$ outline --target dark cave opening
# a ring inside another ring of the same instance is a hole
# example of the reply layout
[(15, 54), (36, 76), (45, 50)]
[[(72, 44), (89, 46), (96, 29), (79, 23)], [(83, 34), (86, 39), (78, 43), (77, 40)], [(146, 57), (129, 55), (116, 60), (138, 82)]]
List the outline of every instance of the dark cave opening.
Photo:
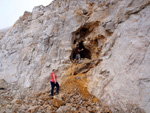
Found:
[(84, 58), (91, 59), (92, 57), (91, 51), (87, 49), (84, 45), (85, 37), (87, 37), (91, 31), (90, 28), (90, 26), (85, 25), (79, 28), (79, 29), (72, 33), (72, 49), (73, 47), (72, 52), (70, 56), (70, 60), (73, 61), (74, 60), (76, 56), (75, 51), (77, 43), (79, 46), (80, 51), (82, 49), (84, 50), (80, 52), (80, 55), (81, 59), (86, 59)]
[(80, 42), (79, 44), (79, 48), (82, 49), (83, 47), (83, 51), (81, 51), (80, 56), (81, 54), (81, 58), (86, 58), (91, 59), (91, 53), (88, 49), (87, 50), (83, 44), (83, 42)]
[(85, 27), (84, 27), (82, 28), (81, 28), (75, 32), (73, 33), (72, 42), (74, 44), (76, 44), (82, 41), (84, 41), (85, 37), (89, 34), (89, 29)]
[[(91, 59), (91, 54), (90, 50), (86, 49), (83, 43), (83, 42), (82, 40), (79, 44), (80, 51), (82, 49), (84, 50), (80, 52), (81, 59), (88, 58), (86, 59)], [(76, 56), (75, 52), (75, 48), (74, 48), (71, 54), (70, 59), (73, 60), (74, 60)]]

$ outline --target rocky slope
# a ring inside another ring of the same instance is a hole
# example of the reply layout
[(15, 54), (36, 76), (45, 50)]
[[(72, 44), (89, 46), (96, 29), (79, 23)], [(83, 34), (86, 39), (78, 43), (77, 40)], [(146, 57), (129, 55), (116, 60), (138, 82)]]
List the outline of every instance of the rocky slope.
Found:
[(0, 112), (5, 113), (13, 113), (11, 112), (18, 113), (43, 113), (71, 113), (69, 112), (78, 113), (112, 113), (110, 109), (107, 105), (103, 106), (102, 106), (100, 101), (94, 96), (90, 94), (89, 93), (84, 85), (85, 81), (86, 83), (85, 74), (79, 74), (79, 75), (67, 77), (67, 81), (63, 83), (63, 84), (60, 90), (60, 94), (59, 95), (55, 95), (54, 98), (51, 97), (49, 88), (45, 89), (45, 91), (37, 92), (30, 94), (27, 96), (23, 96), (23, 95), (18, 98), (14, 98), (14, 97), (10, 95), (9, 91), (5, 91), (1, 92), (0, 103), (1, 103)]
[[(84, 73), (86, 81), (83, 86), (87, 88), (90, 93), (94, 95), (100, 100), (102, 105), (108, 105), (113, 113), (123, 113), (121, 112), (129, 113), (133, 112), (140, 113), (148, 113), (150, 110), (150, 74), (149, 76), (150, 70), (150, 37), (150, 1), (148, 0), (74, 0), (54, 0), (51, 4), (45, 7), (41, 6), (35, 7), (32, 12), (25, 12), (24, 14), (15, 24), (0, 40), (0, 79), (6, 82), (8, 86), (4, 88), (8, 90), (17, 97), (24, 96), (30, 93), (41, 91), (49, 87), (49, 80), (52, 69), (58, 69), (58, 78), (62, 88), (64, 86), (64, 81), (70, 81), (69, 77)], [(72, 63), (74, 56), (74, 46), (78, 43), (85, 49), (82, 53), (82, 63), (77, 65)], [(82, 78), (77, 77), (77, 80)]]

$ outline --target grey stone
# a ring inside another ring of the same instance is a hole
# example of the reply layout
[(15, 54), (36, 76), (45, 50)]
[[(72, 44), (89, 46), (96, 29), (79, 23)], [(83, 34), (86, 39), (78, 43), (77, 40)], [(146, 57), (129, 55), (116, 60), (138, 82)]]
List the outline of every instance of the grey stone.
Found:
[(8, 84), (4, 79), (0, 79), (0, 90), (4, 90), (7, 89), (8, 85)]

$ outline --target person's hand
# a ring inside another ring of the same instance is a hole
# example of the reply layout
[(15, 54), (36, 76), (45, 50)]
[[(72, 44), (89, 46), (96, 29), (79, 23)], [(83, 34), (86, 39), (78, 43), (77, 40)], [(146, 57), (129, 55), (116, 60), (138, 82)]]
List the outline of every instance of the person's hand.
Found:
[(78, 50), (79, 52), (84, 50), (83, 49), (79, 50), (81, 49)]
[(55, 84), (57, 83), (55, 82), (54, 82)]

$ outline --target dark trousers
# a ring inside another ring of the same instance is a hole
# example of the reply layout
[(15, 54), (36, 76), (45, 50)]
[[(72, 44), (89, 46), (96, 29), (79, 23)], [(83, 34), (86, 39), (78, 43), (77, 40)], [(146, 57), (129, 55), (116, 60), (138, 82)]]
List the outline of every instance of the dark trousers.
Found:
[(53, 94), (55, 86), (57, 87), (56, 92), (58, 95), (59, 91), (59, 85), (57, 81), (56, 84), (53, 82), (51, 82), (51, 96), (53, 96)]

